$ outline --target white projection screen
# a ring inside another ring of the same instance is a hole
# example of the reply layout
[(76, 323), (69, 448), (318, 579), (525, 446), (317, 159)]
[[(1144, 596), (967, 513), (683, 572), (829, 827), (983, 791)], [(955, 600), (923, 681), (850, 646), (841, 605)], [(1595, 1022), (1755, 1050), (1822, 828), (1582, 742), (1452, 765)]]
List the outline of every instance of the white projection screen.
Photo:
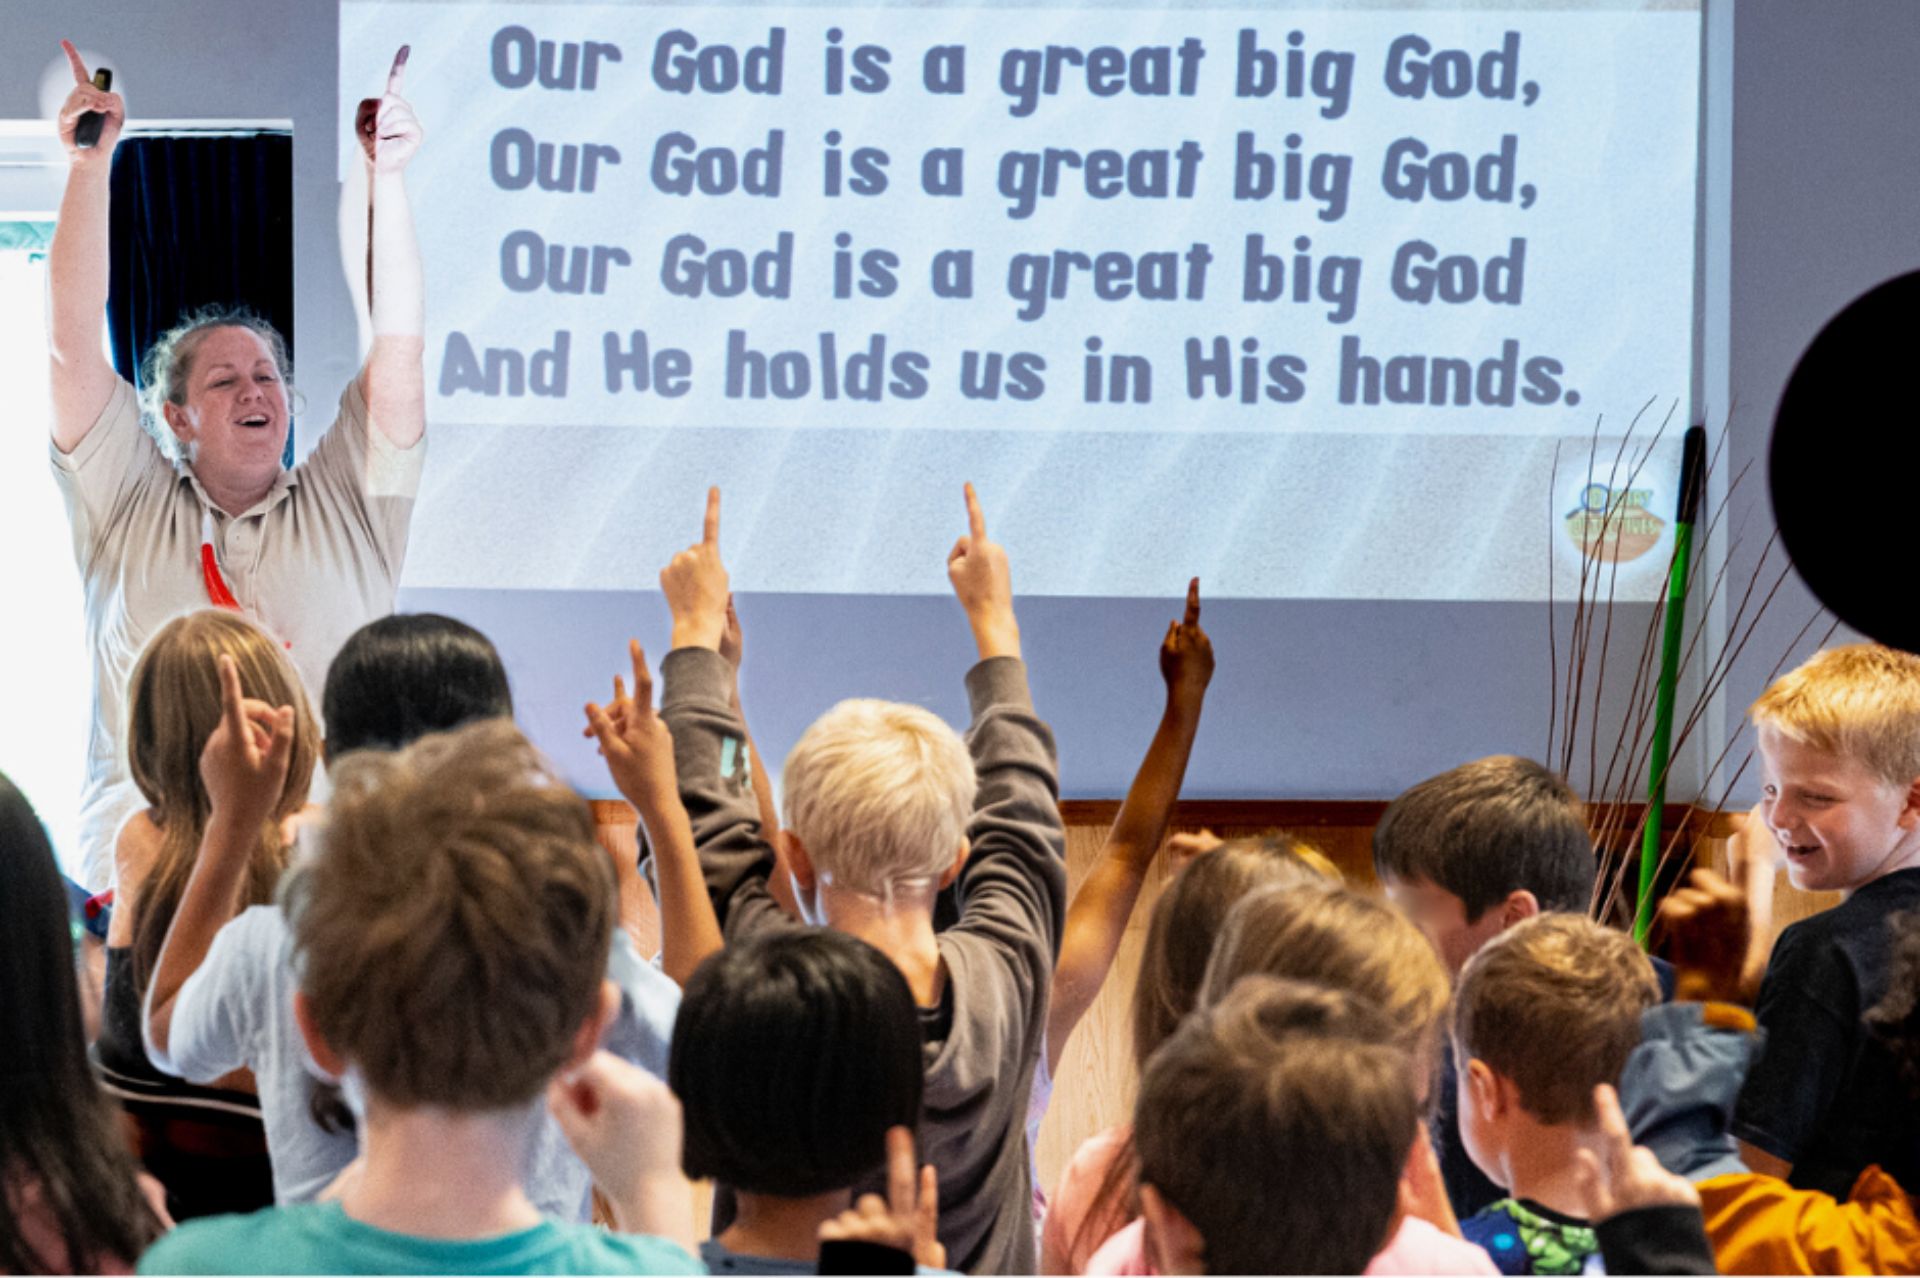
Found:
[[(1112, 798), (1126, 791), (1161, 708), (1155, 652), (1191, 576), (1199, 576), (1220, 665), (1184, 788), (1194, 798), (1381, 798), (1464, 759), (1505, 750), (1544, 757), (1569, 608), (1583, 573), (1604, 573), (1622, 646), (1642, 632), (1665, 582), (1683, 426), (1698, 413), (1703, 64), (1699, 0), (1194, 5), (608, 4), (344, 0), (339, 9), (339, 118), (382, 84), (397, 47), (412, 46), (405, 87), (429, 134), (408, 175), (428, 268), (429, 459), (399, 606), (461, 615), (494, 637), (509, 660), (519, 719), (585, 791), (611, 795), (604, 767), (580, 736), (582, 700), (603, 697), (633, 635), (657, 658), (668, 640), (657, 571), (696, 537), (706, 485), (725, 490), (722, 542), (748, 635), (742, 689), (755, 737), (775, 766), (818, 713), (849, 695), (913, 700), (963, 724), (969, 643), (942, 571), (971, 479), (1010, 557), (1037, 706), (1056, 730), (1063, 795)], [(1629, 677), (1608, 680), (1605, 712), (1623, 712)], [(336, 173), (359, 162), (343, 133)]]
[(705, 485), (726, 490), (726, 552), (737, 591), (872, 597), (940, 593), (964, 479), (978, 483), (1023, 595), (1169, 599), (1196, 573), (1214, 600), (1532, 601), (1571, 594), (1584, 558), (1607, 566), (1617, 600), (1651, 600), (1662, 587), (1693, 372), (1701, 18), (1698, 3), (948, 6), (346, 2), (339, 7), (342, 108), (377, 88), (398, 45), (412, 45), (406, 88), (430, 134), (409, 176), (430, 278), (427, 378), (433, 452), (405, 578), (412, 590), (642, 591), (696, 530)]

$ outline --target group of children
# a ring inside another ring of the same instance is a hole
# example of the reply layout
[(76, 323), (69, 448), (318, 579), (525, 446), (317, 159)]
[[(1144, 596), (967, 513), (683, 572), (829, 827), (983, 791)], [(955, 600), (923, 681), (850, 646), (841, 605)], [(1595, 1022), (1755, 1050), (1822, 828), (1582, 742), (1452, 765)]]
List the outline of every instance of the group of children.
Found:
[[(500, 657), (482, 634), (444, 616), (390, 616), (355, 633), (328, 671), (319, 723), (281, 645), (235, 612), (190, 613), (152, 636), (127, 688), (129, 764), (149, 807), (122, 831), (103, 973), (28, 801), (0, 776), (0, 1022), (9, 1049), (0, 1101), (0, 1271), (671, 1273), (1262, 1273), (1905, 1272), (1920, 1264), (1920, 1118), (1920, 658), (1864, 645), (1820, 653), (1755, 703), (1766, 796), (1735, 837), (1730, 878), (1702, 869), (1661, 905), (1661, 961), (1589, 915), (1598, 900), (1595, 852), (1578, 796), (1544, 767), (1512, 756), (1477, 760), (1419, 784), (1392, 802), (1374, 834), (1375, 896), (1300, 839), (1165, 839), (1214, 664), (1194, 588), (1160, 648), (1166, 710), (1101, 856), (1069, 901), (1053, 739), (1031, 702), (1008, 566), (969, 488), (968, 525), (946, 567), (976, 645), (965, 736), (918, 706), (854, 699), (825, 712), (786, 756), (778, 811), (738, 696), (740, 629), (720, 551), (717, 492), (701, 539), (661, 572), (674, 626), (658, 689), (640, 644), (585, 726), (642, 826), (640, 856), (602, 846), (589, 808), (518, 731)], [(1153, 908), (1130, 1008), (1138, 1090), (1131, 1121), (1086, 1141), (1055, 1186), (1039, 1185), (1032, 1151), (1065, 1045), (1105, 980), (1151, 865), (1184, 856)], [(1844, 904), (1787, 927), (1768, 955), (1776, 857), (1797, 887), (1846, 893)], [(660, 953), (647, 959), (634, 938), (657, 909)], [(711, 1216), (696, 1220), (691, 1180), (713, 1182)], [(307, 802), (321, 761), (332, 785), (323, 810)]]

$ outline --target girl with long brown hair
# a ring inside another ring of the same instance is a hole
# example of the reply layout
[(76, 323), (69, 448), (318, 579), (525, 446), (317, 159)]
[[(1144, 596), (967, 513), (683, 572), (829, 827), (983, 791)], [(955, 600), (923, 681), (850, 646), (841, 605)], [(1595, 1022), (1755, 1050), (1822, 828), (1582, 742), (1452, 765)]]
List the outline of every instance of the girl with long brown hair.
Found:
[(167, 1189), (177, 1217), (250, 1209), (272, 1203), (271, 1182), (252, 1079), (242, 1072), (207, 1088), (186, 1084), (155, 1071), (142, 1044), (141, 1009), (154, 964), (199, 851), (212, 809), (200, 773), (200, 757), (222, 714), (218, 658), (232, 657), (246, 695), (272, 705), (294, 707), (294, 731), (287, 781), (279, 806), (262, 828), (234, 912), (270, 901), (289, 852), (290, 819), (304, 807), (318, 750), (318, 733), (298, 676), (279, 642), (236, 612), (206, 609), (179, 617), (160, 628), (143, 650), (129, 683), (128, 758), (132, 777), (149, 806), (129, 819), (117, 839), (115, 909), (108, 941), (108, 969), (98, 1059), (105, 1082), (126, 1108), (142, 1160)]
[[(1256, 888), (1337, 881), (1338, 872), (1322, 853), (1301, 840), (1282, 836), (1231, 840), (1198, 855), (1184, 866), (1154, 905), (1131, 1007), (1134, 1062), (1138, 1071), (1195, 1004), (1219, 930), (1235, 905)], [(1099, 1246), (1138, 1215), (1130, 1124), (1122, 1124), (1091, 1137), (1076, 1151), (1049, 1203), (1041, 1238), (1041, 1271), (1050, 1274), (1080, 1273)]]

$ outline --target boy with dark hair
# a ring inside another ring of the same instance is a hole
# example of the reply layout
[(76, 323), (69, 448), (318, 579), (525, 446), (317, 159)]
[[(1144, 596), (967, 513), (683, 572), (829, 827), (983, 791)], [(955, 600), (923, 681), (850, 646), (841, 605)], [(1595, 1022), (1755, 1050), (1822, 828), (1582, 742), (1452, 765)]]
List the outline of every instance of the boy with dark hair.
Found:
[[(1503, 930), (1546, 911), (1586, 912), (1592, 893), (1597, 865), (1579, 797), (1560, 777), (1535, 761), (1504, 755), (1474, 760), (1416, 784), (1390, 803), (1373, 833), (1373, 865), (1388, 898), (1424, 932), (1454, 976), (1479, 948)], [(1449, 1199), (1458, 1216), (1470, 1216), (1501, 1197), (1501, 1189), (1478, 1170), (1461, 1141), (1456, 1109), (1456, 1060), (1446, 1051), (1429, 1126)]]
[(1596, 1085), (1615, 1085), (1628, 1056), (1640, 1040), (1642, 1012), (1660, 1002), (1659, 983), (1650, 963), (1627, 935), (1575, 915), (1554, 913), (1529, 920), (1501, 934), (1478, 952), (1461, 973), (1455, 995), (1453, 1037), (1460, 1068), (1457, 1089), (1462, 1138), (1476, 1165), (1510, 1195), (1462, 1223), (1464, 1237), (1483, 1246), (1503, 1273), (1578, 1274), (1600, 1247), (1590, 1222), (1579, 1214), (1586, 1204), (1578, 1152), (1598, 1145), (1599, 1117), (1593, 1105)]
[[(974, 719), (966, 740), (922, 707), (866, 700), (843, 702), (812, 725), (784, 768), (784, 848), (800, 907), (809, 920), (867, 940), (894, 962), (912, 992), (924, 1037), (925, 1115), (921, 1128), (921, 1156), (940, 1171), (940, 1239), (954, 1267), (970, 1272), (1034, 1272), (1037, 1258), (1024, 1120), (1046, 1027), (1049, 994), (1065, 910), (1064, 844), (1051, 733), (1032, 712), (1005, 551), (988, 539), (977, 499), (968, 485), (969, 530), (948, 555), (948, 578), (967, 615), (981, 661), (966, 675)], [(745, 733), (733, 701), (733, 671), (719, 653), (730, 589), (719, 551), (719, 493), (711, 491), (703, 539), (662, 571), (662, 587), (673, 615), (674, 647), (664, 661), (661, 716), (671, 728), (680, 792), (691, 818), (708, 890), (728, 944), (796, 926), (767, 890), (776, 855), (764, 838), (744, 752)], [(936, 935), (933, 905), (942, 888), (959, 883), (960, 920)]]
[[(919, 1122), (923, 1082), (919, 1017), (905, 979), (882, 953), (854, 937), (823, 928), (773, 934), (729, 947), (703, 964), (689, 982), (675, 1028), (668, 1081), (682, 1104), (686, 1128), (684, 1166), (689, 1176), (722, 1182), (735, 1192), (737, 1213), (728, 1228), (700, 1248), (711, 1273), (814, 1274), (822, 1226), (853, 1205), (852, 1185), (871, 1180), (887, 1162), (890, 1131), (910, 1137)], [(932, 1234), (922, 1240), (922, 1262), (938, 1269), (945, 1257)]]
[(476, 719), (513, 716), (513, 704), (507, 675), (497, 649), (482, 632), (457, 619), (434, 613), (396, 613), (365, 624), (349, 637), (329, 666), (321, 701), (327, 762), (359, 748), (399, 749), (430, 732), (450, 730)]
[[(604, 973), (616, 909), (613, 875), (594, 838), (591, 813), (509, 723), (496, 721), (425, 739), (401, 753), (359, 752), (339, 766), (319, 852), (294, 870), (284, 892), (300, 977), (295, 1016), (314, 1060), (365, 1096), (361, 1163), (333, 1201), (195, 1221), (157, 1244), (142, 1260), (143, 1273), (686, 1272), (694, 1266), (676, 1106), (662, 1084), (595, 1049), (621, 998)], [(523, 1178), (537, 1116), (551, 1083), (551, 1103), (590, 1165), (621, 1230), (672, 1237), (626, 1237), (544, 1216), (526, 1195)], [(235, 767), (270, 770), (277, 724), (238, 751)]]
[(1503, 929), (1545, 911), (1585, 912), (1589, 906), (1597, 866), (1580, 799), (1564, 780), (1536, 762), (1514, 756), (1491, 756), (1456, 767), (1413, 786), (1389, 804), (1373, 834), (1373, 865), (1390, 899), (1427, 934), (1451, 972), (1458, 973), (1472, 955)]
[(1134, 1126), (1147, 1254), (1161, 1274), (1360, 1274), (1399, 1224), (1401, 1176), (1419, 1124), (1411, 1058), (1393, 1040), (1390, 1024), (1370, 1003), (1342, 991), (1264, 976), (1248, 976), (1219, 1002), (1195, 1011), (1153, 1057), (1141, 1081)]

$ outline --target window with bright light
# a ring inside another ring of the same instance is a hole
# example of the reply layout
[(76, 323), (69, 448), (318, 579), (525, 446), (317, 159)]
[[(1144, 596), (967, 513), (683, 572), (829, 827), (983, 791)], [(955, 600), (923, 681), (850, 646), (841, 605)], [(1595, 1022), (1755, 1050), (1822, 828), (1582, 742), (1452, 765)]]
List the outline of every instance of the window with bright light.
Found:
[(0, 427), (0, 545), (4, 549), (4, 621), (0, 621), (0, 768), (37, 808), (70, 875), (79, 872), (77, 828), (90, 716), (91, 671), (84, 630), (82, 593), (62, 502), (49, 463), (48, 379), (45, 322), (46, 246), (50, 221), (0, 218), (0, 386), (5, 388), (7, 419)]

